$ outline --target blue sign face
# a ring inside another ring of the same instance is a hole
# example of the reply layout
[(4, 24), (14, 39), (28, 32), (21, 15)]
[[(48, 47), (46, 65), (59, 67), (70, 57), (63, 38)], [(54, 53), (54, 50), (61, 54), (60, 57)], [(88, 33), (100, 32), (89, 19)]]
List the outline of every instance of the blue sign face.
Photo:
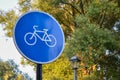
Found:
[(15, 26), (14, 31), (14, 41), (17, 48), (20, 53), (26, 58), (31, 61), (36, 63), (43, 64), (52, 62), (58, 58), (61, 54), (63, 50), (64, 46), (64, 35), (60, 25), (59, 24), (53, 17), (46, 13), (44, 12), (32, 11), (27, 13), (26, 13), (19, 18)]

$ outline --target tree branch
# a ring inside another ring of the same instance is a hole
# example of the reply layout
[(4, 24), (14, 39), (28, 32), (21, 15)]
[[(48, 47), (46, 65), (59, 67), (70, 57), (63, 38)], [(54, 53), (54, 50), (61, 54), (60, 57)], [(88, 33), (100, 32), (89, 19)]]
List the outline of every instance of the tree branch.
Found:
[(84, 11), (83, 4), (82, 0), (80, 0), (80, 7), (83, 14), (85, 14)]
[(101, 16), (101, 19), (99, 20), (99, 24), (102, 28), (103, 21), (104, 23), (105, 15), (105, 10)]
[(60, 1), (64, 4), (66, 4), (70, 6), (76, 10), (80, 15), (82, 13), (78, 10), (80, 9), (78, 9), (73, 5), (69, 3), (65, 2), (62, 0)]
[(70, 15), (73, 15), (69, 12), (70, 11), (64, 8), (62, 9), (66, 10)]

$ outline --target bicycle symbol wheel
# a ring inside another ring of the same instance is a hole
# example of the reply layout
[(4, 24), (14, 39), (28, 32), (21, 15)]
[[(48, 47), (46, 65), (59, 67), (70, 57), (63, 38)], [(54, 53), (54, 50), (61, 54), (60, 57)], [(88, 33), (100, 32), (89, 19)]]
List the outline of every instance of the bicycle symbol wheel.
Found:
[(31, 32), (27, 32), (29, 33), (26, 33), (24, 37), (24, 42), (25, 40), (26, 44), (31, 45), (35, 45), (37, 40), (36, 36), (32, 33)]
[(50, 47), (54, 47), (55, 46), (57, 42), (55, 37), (53, 35), (49, 35), (45, 37), (45, 41), (46, 45)]

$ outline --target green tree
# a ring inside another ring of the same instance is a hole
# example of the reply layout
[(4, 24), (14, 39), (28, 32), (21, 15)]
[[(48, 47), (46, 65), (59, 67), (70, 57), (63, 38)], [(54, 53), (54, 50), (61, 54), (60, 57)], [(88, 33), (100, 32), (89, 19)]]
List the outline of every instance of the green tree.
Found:
[[(25, 77), (24, 74), (18, 69), (18, 65), (12, 60), (4, 61), (3, 62), (1, 58), (0, 60), (0, 79), (3, 80), (15, 80), (13, 79), (20, 80), (27, 80), (27, 79), (31, 80), (32, 80), (28, 74), (27, 73)], [(18, 79), (18, 78), (22, 77), (22, 79)], [(20, 75), (21, 73), (21, 76)], [(25, 78), (26, 78), (26, 79), (25, 79)]]
[[(78, 27), (70, 38), (67, 39), (66, 47), (65, 52), (69, 57), (74, 56), (72, 55), (77, 55), (82, 59), (82, 63), (86, 64), (84, 66), (84, 67), (87, 66), (89, 71), (90, 71), (90, 75), (86, 76), (83, 76), (83, 79), (88, 80), (94, 79), (95, 80), (100, 80), (104, 78), (108, 79), (106, 80), (110, 79), (114, 80), (114, 79), (118, 80), (119, 78), (119, 77), (118, 73), (120, 72), (119, 68), (120, 60), (119, 56), (120, 44), (119, 39), (120, 39), (118, 34), (119, 32), (119, 24), (117, 24), (117, 26), (113, 28), (113, 27), (117, 21), (119, 23), (118, 19), (119, 20), (120, 19), (119, 12), (120, 14), (119, 1), (117, 0), (103, 0), (105, 1), (97, 0), (93, 0), (92, 2), (90, 1), (88, 5), (88, 6), (83, 7), (85, 13), (81, 15), (78, 15), (75, 20), (76, 21), (76, 25), (78, 25)], [(95, 70), (91, 69), (92, 65), (93, 66), (96, 65), (96, 69)], [(106, 55), (106, 50), (110, 51), (109, 52), (108, 55)], [(112, 72), (113, 71), (117, 74), (113, 74)], [(97, 69), (100, 68), (99, 72)], [(113, 62), (111, 61), (109, 60), (113, 60)], [(81, 1), (85, 2), (82, 0), (81, 0)], [(117, 27), (116, 31), (115, 29)], [(98, 76), (99, 73), (99, 78)], [(111, 65), (112, 63), (112, 67)], [(117, 63), (119, 64), (116, 64)]]
[[(76, 30), (73, 35), (67, 42), (68, 42), (66, 46), (65, 53), (70, 57), (74, 55), (78, 55), (82, 60), (80, 61), (85, 64), (84, 68), (85, 66), (89, 67), (89, 68), (93, 66), (94, 65), (98, 65), (96, 66), (100, 65), (101, 70), (99, 70), (103, 72), (105, 70), (109, 72), (107, 73), (106, 71), (106, 75), (108, 75), (109, 79), (111, 75), (112, 77), (112, 70), (114, 70), (114, 72), (118, 73), (120, 72), (119, 67), (119, 65), (115, 64), (117, 63), (115, 62), (120, 63), (120, 58), (116, 57), (119, 55), (114, 52), (120, 48), (119, 42), (115, 37), (111, 31), (107, 29), (103, 29), (96, 26), (98, 25), (88, 25), (88, 27), (84, 27)], [(106, 50), (109, 50), (110, 51), (108, 55), (106, 55)], [(94, 71), (90, 69), (92, 75), (92, 71)], [(112, 67), (110, 67), (111, 65), (112, 63)], [(108, 69), (110, 70), (106, 70), (106, 68)], [(97, 78), (96, 80), (98, 80), (98, 76)], [(113, 62), (109, 61), (112, 60)], [(115, 69), (118, 68), (118, 70)], [(119, 75), (118, 78), (119, 80)], [(102, 73), (101, 75), (103, 75)], [(117, 73), (116, 75), (118, 75)], [(95, 75), (97, 76), (99, 75)]]
[[(70, 60), (66, 58), (64, 54), (62, 55), (61, 56), (61, 57), (55, 61), (49, 64), (44, 64), (43, 67), (43, 80), (69, 80), (67, 79), (72, 80), (73, 79), (73, 75), (71, 66), (69, 61)], [(21, 63), (24, 65), (28, 65), (28, 64), (35, 67), (35, 71), (36, 69), (36, 65), (33, 63), (27, 60), (23, 59), (22, 59)]]

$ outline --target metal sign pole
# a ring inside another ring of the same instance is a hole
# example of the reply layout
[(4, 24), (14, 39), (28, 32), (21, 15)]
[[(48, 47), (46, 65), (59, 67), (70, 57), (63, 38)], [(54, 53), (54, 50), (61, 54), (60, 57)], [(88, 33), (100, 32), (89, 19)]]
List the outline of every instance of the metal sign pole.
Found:
[(74, 80), (77, 80), (77, 68), (74, 68)]
[(37, 67), (36, 72), (36, 80), (42, 80), (42, 64), (37, 64), (37, 65), (36, 69)]

